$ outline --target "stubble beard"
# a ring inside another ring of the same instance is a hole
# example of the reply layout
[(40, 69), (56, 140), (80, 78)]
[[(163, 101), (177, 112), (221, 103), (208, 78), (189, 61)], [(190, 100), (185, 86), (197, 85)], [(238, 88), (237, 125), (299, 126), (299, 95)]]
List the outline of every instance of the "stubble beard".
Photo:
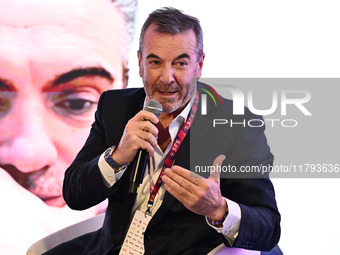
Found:
[[(162, 104), (164, 114), (165, 113), (172, 113), (176, 111), (181, 108), (184, 108), (191, 99), (194, 93), (196, 88), (197, 80), (193, 79), (192, 79), (190, 84), (186, 84), (186, 87), (190, 87), (189, 91), (184, 95), (181, 94), (183, 91), (182, 87), (176, 85), (176, 87), (169, 85), (159, 85), (148, 94), (152, 94), (151, 95), (147, 95), (148, 99), (155, 99), (153, 95), (154, 95), (155, 92), (159, 90), (164, 91), (170, 91), (177, 90), (179, 95), (181, 95), (181, 98), (177, 99), (167, 98), (162, 98), (162, 100), (156, 99), (160, 103)], [(146, 84), (145, 81), (144, 84)]]

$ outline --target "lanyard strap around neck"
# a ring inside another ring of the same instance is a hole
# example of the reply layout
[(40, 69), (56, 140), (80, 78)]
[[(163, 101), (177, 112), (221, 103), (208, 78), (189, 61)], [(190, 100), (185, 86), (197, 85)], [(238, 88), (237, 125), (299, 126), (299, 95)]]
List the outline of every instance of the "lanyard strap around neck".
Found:
[(189, 130), (194, 119), (198, 106), (199, 98), (199, 94), (197, 90), (194, 101), (194, 102), (191, 109), (190, 115), (187, 119), (185, 123), (178, 133), (167, 156), (163, 166), (156, 183), (153, 188), (152, 190), (151, 187), (151, 183), (150, 186), (150, 195), (148, 203), (148, 208), (146, 213), (150, 213), (150, 210), (153, 205), (156, 196), (160, 188), (163, 183), (162, 178), (164, 174), (165, 169), (171, 167), (174, 161), (180, 146), (185, 137)]

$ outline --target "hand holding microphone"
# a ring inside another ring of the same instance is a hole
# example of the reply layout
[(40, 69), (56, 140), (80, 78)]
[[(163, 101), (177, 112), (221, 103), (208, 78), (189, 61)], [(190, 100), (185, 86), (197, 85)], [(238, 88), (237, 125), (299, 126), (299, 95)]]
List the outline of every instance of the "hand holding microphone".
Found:
[(149, 156), (153, 156), (155, 146), (157, 146), (158, 130), (155, 125), (158, 123), (158, 117), (162, 111), (162, 107), (160, 103), (152, 99), (147, 101), (143, 110), (130, 119), (126, 126), (122, 137), (116, 150), (112, 156), (115, 161), (120, 164), (131, 163), (132, 165), (132, 169), (130, 179), (131, 184), (130, 187), (129, 192), (133, 193), (137, 192), (137, 189), (143, 177), (147, 161)]

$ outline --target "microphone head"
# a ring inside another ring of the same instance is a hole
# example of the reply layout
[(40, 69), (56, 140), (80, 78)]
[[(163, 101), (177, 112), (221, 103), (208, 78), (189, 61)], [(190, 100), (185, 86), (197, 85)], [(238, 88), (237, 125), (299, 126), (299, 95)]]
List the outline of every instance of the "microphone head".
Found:
[(147, 101), (144, 107), (144, 110), (151, 112), (157, 116), (157, 118), (159, 117), (162, 112), (162, 105), (157, 101), (153, 99), (151, 99)]

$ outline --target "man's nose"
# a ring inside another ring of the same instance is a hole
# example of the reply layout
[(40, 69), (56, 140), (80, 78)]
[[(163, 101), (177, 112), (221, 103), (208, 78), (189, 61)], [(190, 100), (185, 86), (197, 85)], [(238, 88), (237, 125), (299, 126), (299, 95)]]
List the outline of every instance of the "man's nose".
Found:
[(170, 66), (164, 66), (162, 69), (160, 79), (162, 83), (167, 84), (172, 84), (172, 83), (174, 80), (174, 71), (172, 67)]
[(12, 120), (8, 132), (10, 135), (5, 137), (5, 141), (1, 142), (0, 149), (1, 165), (12, 165), (22, 172), (27, 173), (39, 170), (53, 164), (57, 157), (57, 150), (49, 134), (51, 131), (47, 129), (48, 119), (43, 114), (43, 112), (36, 109), (36, 111), (22, 111), (22, 114), (9, 116)]

